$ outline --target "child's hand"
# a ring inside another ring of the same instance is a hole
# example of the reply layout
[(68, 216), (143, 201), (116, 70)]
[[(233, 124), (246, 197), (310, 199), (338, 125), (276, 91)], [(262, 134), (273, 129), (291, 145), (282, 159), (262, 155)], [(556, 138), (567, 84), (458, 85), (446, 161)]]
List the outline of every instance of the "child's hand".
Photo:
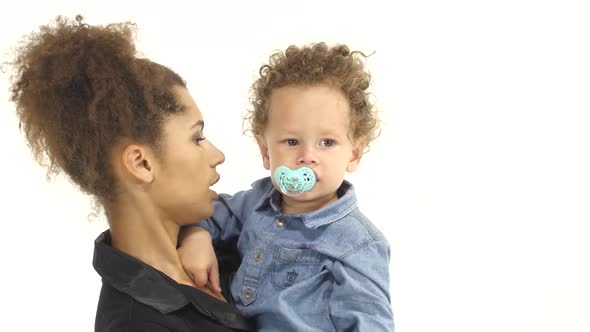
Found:
[(184, 230), (180, 240), (180, 245), (178, 252), (185, 271), (193, 281), (197, 287), (203, 287), (208, 285), (211, 290), (217, 293), (221, 293), (221, 289), (219, 285), (219, 272), (217, 259), (212, 244), (212, 240), (210, 234), (205, 230), (199, 227), (191, 227)]

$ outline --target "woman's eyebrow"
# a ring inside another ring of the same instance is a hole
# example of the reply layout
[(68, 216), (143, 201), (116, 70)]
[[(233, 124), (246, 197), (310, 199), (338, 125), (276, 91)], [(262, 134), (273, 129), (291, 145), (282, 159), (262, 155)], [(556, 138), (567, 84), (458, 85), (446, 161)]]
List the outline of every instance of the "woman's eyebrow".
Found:
[(204, 122), (203, 120), (199, 120), (193, 124), (190, 128), (191, 129), (195, 128), (196, 127), (201, 126), (201, 129), (205, 128), (204, 127)]

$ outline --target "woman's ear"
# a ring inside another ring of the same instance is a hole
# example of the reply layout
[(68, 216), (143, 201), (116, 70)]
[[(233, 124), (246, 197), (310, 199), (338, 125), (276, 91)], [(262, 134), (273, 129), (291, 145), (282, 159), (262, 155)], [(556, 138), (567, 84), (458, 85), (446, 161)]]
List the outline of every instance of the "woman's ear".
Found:
[(127, 174), (131, 176), (136, 181), (140, 183), (147, 184), (151, 183), (154, 178), (154, 172), (153, 168), (154, 164), (154, 159), (150, 149), (143, 146), (135, 144), (131, 144), (124, 148), (121, 156), (123, 167)]

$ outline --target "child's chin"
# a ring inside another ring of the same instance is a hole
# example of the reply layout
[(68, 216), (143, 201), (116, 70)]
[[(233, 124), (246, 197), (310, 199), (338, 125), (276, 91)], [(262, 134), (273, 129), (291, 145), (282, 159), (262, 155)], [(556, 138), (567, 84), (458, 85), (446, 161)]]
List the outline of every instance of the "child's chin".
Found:
[(303, 193), (297, 196), (291, 197), (294, 199), (298, 201), (308, 201), (312, 200), (316, 198), (316, 195), (313, 190), (311, 190)]
[(280, 192), (283, 197), (288, 197), (294, 200), (301, 201), (307, 201), (311, 199), (315, 198), (316, 194), (315, 188), (313, 188), (309, 191), (307, 191), (301, 194), (292, 196), (293, 195), (288, 195), (282, 192), (278, 186), (274, 185), (275, 189)]

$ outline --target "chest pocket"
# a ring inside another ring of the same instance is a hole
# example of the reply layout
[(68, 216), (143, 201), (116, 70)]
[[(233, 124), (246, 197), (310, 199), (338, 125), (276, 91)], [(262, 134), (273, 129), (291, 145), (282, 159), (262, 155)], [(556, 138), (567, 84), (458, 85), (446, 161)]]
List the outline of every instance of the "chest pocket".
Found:
[(281, 247), (277, 247), (273, 256), (273, 269), (271, 277), (273, 285), (281, 289), (284, 289), (309, 278), (318, 273), (320, 266), (320, 254), (311, 249), (290, 249)]

